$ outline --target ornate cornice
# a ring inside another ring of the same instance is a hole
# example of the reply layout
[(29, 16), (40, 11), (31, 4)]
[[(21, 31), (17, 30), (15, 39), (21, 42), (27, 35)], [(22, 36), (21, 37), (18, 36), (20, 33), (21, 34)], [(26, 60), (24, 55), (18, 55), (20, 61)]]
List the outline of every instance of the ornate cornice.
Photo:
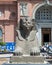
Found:
[(52, 2), (51, 4), (50, 0), (42, 0), (44, 1), (46, 5), (48, 5), (52, 6)]

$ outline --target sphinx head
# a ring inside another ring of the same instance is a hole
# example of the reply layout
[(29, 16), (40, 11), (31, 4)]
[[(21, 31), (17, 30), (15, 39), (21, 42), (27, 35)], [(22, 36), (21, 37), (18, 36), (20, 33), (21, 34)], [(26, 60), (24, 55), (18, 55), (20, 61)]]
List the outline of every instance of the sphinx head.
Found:
[(29, 20), (25, 19), (23, 20), (21, 20), (20, 25), (22, 29), (31, 30), (33, 26), (33, 22)]
[(23, 19), (21, 19), (20, 22), (20, 31), (21, 35), (25, 40), (27, 38), (34, 27), (34, 22), (33, 21), (28, 19), (29, 20)]

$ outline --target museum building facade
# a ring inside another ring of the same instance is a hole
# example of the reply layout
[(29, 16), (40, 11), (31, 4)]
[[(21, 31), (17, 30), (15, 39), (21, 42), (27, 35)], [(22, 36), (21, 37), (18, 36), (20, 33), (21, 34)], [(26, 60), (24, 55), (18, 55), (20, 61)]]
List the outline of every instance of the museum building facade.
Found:
[[(50, 0), (0, 0), (0, 42), (9, 42), (13, 43), (13, 42), (17, 44), (18, 45), (20, 45), (20, 42), (18, 42), (19, 41), (15, 38), (18, 37), (20, 33), (18, 35), (18, 31), (16, 31), (21, 29), (19, 29), (20, 25), (20, 23), (23, 19), (23, 22), (25, 18), (26, 21), (30, 21), (33, 22), (30, 20), (34, 20), (32, 21), (36, 23), (34, 24), (36, 27), (36, 35), (32, 35), (36, 38), (37, 38), (37, 42), (39, 44), (37, 44), (39, 47), (43, 45), (44, 45), (45, 42), (49, 42), (47, 43), (52, 42), (52, 1)], [(21, 35), (26, 41), (28, 38), (28, 33), (26, 38), (25, 35)], [(23, 30), (22, 33), (24, 33)], [(35, 44), (36, 44), (36, 43), (32, 42)], [(28, 31), (25, 33), (26, 34)], [(23, 41), (22, 43), (24, 43)], [(29, 25), (29, 22), (28, 23)], [(17, 43), (16, 41), (17, 40)]]

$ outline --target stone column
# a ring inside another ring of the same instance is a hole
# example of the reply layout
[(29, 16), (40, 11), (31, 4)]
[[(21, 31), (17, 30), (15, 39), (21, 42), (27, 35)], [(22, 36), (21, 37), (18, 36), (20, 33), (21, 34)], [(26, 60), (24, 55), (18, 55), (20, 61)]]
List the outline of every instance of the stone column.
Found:
[(40, 47), (42, 43), (42, 37), (41, 39), (42, 35), (41, 28), (39, 25), (38, 28), (37, 36), (38, 42)]

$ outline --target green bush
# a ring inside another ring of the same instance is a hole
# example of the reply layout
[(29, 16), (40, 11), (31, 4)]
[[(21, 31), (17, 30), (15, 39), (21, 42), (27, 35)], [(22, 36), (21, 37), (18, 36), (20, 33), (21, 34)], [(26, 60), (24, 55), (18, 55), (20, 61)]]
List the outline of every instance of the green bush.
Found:
[(4, 42), (0, 42), (0, 46), (4, 46), (6, 43)]
[(4, 52), (7, 52), (6, 48), (4, 48)]
[(4, 39), (0, 38), (0, 42), (4, 41), (2, 40)]

